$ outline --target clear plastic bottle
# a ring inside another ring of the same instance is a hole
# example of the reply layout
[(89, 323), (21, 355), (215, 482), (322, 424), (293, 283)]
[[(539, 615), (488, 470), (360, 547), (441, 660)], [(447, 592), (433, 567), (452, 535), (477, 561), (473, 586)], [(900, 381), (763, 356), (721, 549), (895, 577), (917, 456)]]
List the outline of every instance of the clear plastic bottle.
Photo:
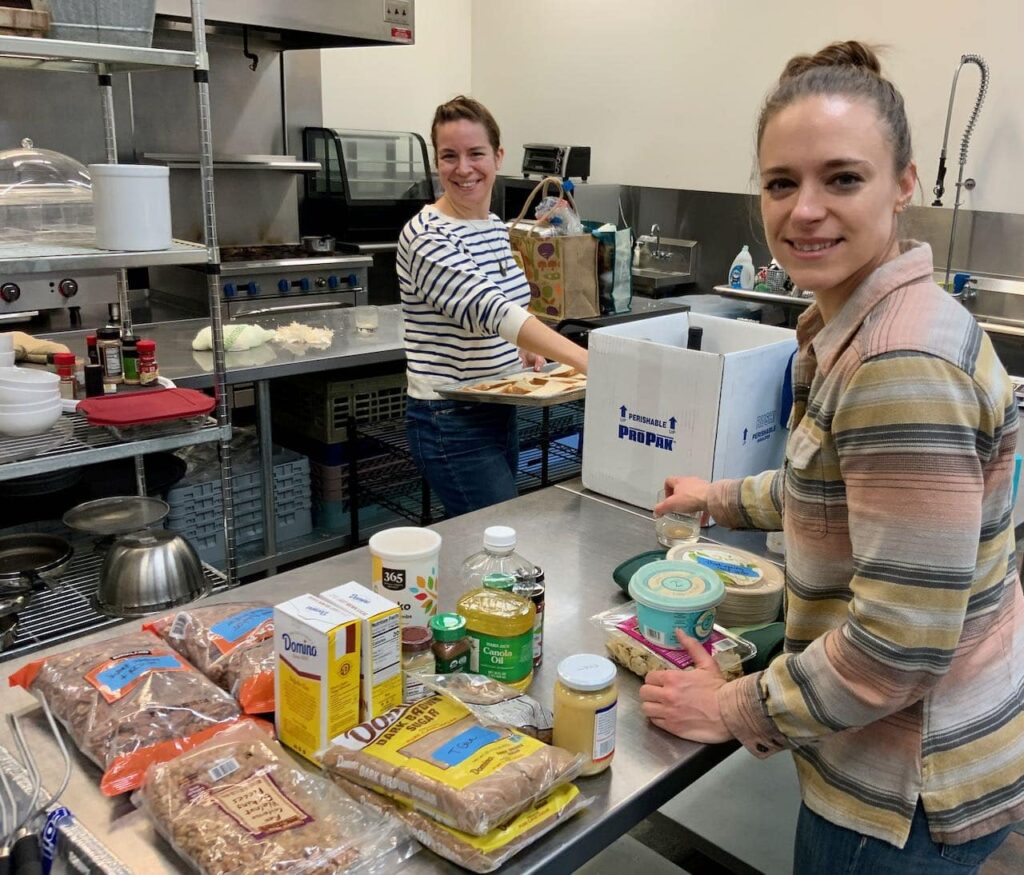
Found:
[(535, 565), (516, 552), (517, 538), (515, 530), (506, 526), (489, 526), (484, 533), (484, 548), (466, 559), (462, 566), (460, 574), (460, 588), (463, 592), (482, 587), (484, 578), (489, 574), (497, 572), (508, 574), (519, 580), (529, 579), (533, 577)]
[(728, 283), (731, 288), (749, 290), (754, 289), (755, 272), (752, 258), (748, 245), (744, 245), (742, 249), (737, 255), (730, 268), (728, 278)]

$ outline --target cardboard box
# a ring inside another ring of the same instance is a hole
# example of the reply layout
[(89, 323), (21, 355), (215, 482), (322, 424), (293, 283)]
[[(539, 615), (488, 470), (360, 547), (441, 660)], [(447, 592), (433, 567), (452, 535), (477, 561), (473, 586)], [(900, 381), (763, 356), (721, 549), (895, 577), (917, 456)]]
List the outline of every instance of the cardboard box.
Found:
[[(794, 330), (684, 312), (597, 329), (589, 334), (589, 367), (584, 432), (582, 479), (584, 487), (642, 508), (651, 509), (667, 475), (694, 475), (710, 480), (744, 476), (777, 467), (783, 460), (786, 435), (782, 397), (784, 377), (797, 346)], [(685, 349), (689, 326), (703, 327), (702, 351)]]
[(280, 741), (312, 762), (331, 739), (359, 723), (359, 667), (361, 619), (355, 615), (317, 596), (306, 594), (274, 607), (276, 669), (275, 674), (276, 728)]
[(349, 582), (321, 593), (323, 599), (335, 604), (357, 616), (361, 619), (360, 700), (360, 722), (366, 722), (401, 704), (403, 699), (401, 660), (401, 608), (397, 604), (354, 581)]

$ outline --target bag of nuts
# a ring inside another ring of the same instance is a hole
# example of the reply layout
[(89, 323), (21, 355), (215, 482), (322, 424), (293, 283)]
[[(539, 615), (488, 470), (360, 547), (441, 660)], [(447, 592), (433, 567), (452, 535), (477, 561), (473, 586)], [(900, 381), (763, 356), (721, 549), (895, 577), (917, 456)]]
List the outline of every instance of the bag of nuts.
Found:
[(243, 718), (236, 702), (152, 633), (136, 632), (110, 638), (28, 663), (9, 678), (9, 682), (45, 699), (81, 751), (104, 770), (100, 790), (110, 797), (137, 788), (148, 764), (170, 759)]
[(156, 829), (190, 864), (205, 875), (247, 875), (254, 872), (299, 875), (392, 872), (419, 848), (403, 825), (353, 801), (323, 777), (298, 767), (280, 746), (254, 724), (239, 724), (173, 760), (149, 767), (142, 789), (132, 798), (146, 812)]
[(273, 606), (264, 602), (235, 603), (188, 607), (146, 623), (143, 628), (156, 634), (187, 659), (201, 672), (237, 699), (246, 715), (274, 712), (274, 672), (275, 668)]

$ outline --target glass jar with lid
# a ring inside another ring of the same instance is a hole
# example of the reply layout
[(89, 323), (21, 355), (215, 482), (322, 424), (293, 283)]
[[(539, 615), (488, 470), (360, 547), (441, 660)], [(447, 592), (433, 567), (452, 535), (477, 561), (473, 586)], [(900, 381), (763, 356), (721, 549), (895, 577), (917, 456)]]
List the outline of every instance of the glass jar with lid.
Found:
[(56, 245), (72, 245), (93, 246), (95, 239), (91, 178), (85, 166), (71, 157), (51, 150), (35, 148), (32, 140), (23, 139), (19, 148), (0, 151), (0, 240), (8, 244), (38, 243), (45, 239)]
[(432, 632), (425, 626), (406, 626), (401, 633), (402, 654), (403, 702), (407, 704), (420, 700), (431, 693), (418, 679), (417, 675), (430, 674), (434, 673), (434, 656), (432, 650)]
[(432, 648), (434, 656), (436, 674), (447, 674), (469, 671), (471, 646), (467, 633), (466, 619), (457, 613), (442, 613), (430, 618), (430, 629), (433, 635), (433, 643)]
[(616, 735), (617, 690), (615, 665), (605, 657), (593, 654), (582, 653), (567, 657), (560, 662), (557, 669), (558, 679), (555, 685), (553, 745), (583, 755), (586, 759), (580, 774), (585, 776), (596, 774), (608, 768), (614, 756)]

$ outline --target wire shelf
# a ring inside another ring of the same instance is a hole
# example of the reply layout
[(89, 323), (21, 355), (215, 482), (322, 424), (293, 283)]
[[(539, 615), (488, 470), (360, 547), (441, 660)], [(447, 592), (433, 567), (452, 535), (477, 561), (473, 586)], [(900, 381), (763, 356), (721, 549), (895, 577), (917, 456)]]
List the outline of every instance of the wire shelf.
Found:
[[(197, 429), (186, 423), (178, 431), (170, 430), (156, 437), (126, 442), (113, 435), (108, 429), (90, 425), (82, 414), (63, 415), (51, 433), (19, 438), (0, 437), (0, 481), (104, 461), (171, 449), (193, 444), (218, 440), (222, 433), (214, 418), (206, 418), (203, 426)], [(59, 439), (51, 440), (53, 433), (59, 435)], [(40, 445), (47, 448), (39, 452)]]
[[(75, 551), (68, 568), (60, 580), (58, 589), (34, 593), (28, 606), (18, 614), (19, 621), (17, 633), (11, 647), (0, 653), (1, 661), (125, 621), (104, 616), (93, 607), (91, 600), (98, 588), (103, 553), (94, 549), (93, 542), (85, 540), (75, 544)], [(217, 570), (204, 564), (203, 573), (216, 590), (223, 588), (227, 579)]]

